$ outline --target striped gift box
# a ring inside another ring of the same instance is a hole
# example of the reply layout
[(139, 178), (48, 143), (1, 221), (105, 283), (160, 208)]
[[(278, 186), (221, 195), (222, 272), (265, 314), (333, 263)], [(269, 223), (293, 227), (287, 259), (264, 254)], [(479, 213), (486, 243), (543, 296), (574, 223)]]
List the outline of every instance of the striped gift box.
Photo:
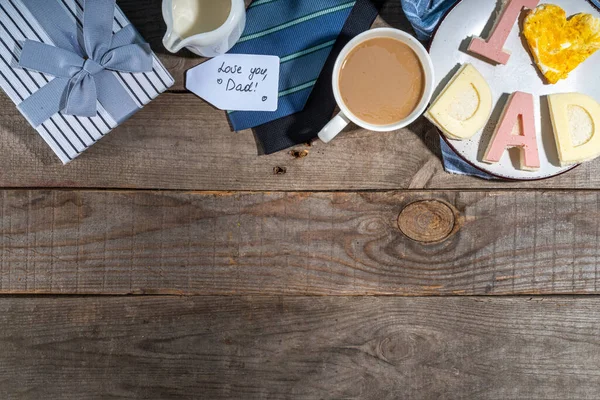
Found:
[[(52, 80), (52, 76), (20, 68), (18, 64), (23, 41), (27, 39), (54, 45), (54, 43), (20, 0), (0, 0), (0, 86), (17, 106), (25, 99)], [(65, 165), (72, 160), (117, 126), (119, 125), (98, 102), (98, 115), (94, 117), (80, 117), (58, 113), (35, 129)], [(123, 86), (140, 109), (174, 84), (174, 80), (156, 56), (153, 53), (153, 71), (145, 73), (131, 73), (113, 72)], [(63, 6), (72, 20), (81, 30), (83, 19), (83, 0), (42, 0), (46, 1), (56, 1)], [(117, 5), (112, 32), (116, 32), (130, 23)]]

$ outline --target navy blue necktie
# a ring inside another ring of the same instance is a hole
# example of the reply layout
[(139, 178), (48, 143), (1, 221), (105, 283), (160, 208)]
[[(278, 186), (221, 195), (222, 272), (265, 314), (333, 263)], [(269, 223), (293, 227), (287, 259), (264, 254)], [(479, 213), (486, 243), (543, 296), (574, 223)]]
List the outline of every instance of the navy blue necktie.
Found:
[(258, 54), (279, 56), (281, 60), (278, 109), (274, 112), (247, 112), (235, 111), (228, 114), (234, 130), (242, 130), (264, 124), (297, 112), (303, 109), (326, 62), (339, 34), (357, 0), (255, 0), (247, 9), (247, 25), (241, 38), (230, 52), (238, 54)]

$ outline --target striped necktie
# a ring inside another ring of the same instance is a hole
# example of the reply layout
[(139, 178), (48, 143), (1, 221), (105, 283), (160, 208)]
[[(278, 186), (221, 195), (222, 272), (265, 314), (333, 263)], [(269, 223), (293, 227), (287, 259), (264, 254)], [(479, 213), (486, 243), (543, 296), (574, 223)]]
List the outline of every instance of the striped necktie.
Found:
[(339, 34), (356, 1), (342, 0), (255, 0), (247, 9), (247, 24), (243, 35), (230, 52), (240, 54), (277, 55), (281, 60), (279, 91), (279, 104), (276, 112), (254, 112), (230, 111), (228, 115), (235, 131), (254, 127), (295, 113), (303, 109), (309, 96)]

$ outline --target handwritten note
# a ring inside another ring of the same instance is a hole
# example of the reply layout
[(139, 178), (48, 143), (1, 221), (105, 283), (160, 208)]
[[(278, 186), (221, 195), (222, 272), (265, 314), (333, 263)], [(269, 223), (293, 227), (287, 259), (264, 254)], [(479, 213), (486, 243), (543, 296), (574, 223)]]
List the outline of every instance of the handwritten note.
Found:
[(221, 110), (244, 111), (277, 111), (278, 102), (280, 58), (275, 56), (227, 54), (214, 58), (187, 71), (186, 78), (186, 88)]

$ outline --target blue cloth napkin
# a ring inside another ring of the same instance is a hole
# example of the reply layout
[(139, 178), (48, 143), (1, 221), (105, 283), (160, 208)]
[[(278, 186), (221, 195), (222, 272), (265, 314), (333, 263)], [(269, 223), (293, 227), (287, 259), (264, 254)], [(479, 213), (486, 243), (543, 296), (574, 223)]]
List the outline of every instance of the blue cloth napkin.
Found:
[[(459, 0), (401, 0), (403, 9), (407, 17), (416, 33), (419, 40), (426, 41), (430, 40), (433, 32), (443, 17), (452, 7)], [(457, 155), (448, 145), (443, 139), (440, 139), (442, 154), (446, 171), (450, 173), (464, 175), (471, 175), (486, 179), (495, 179), (494, 177), (479, 170), (473, 167)], [(590, 0), (596, 7), (600, 8), (600, 0)]]
[(402, 6), (406, 16), (412, 25), (416, 33), (419, 40), (424, 41), (430, 40), (433, 32), (442, 18), (458, 0), (402, 0)]
[(281, 60), (278, 109), (274, 112), (249, 112), (235, 111), (228, 114), (233, 127), (236, 131), (254, 127), (291, 115), (303, 109), (336, 41), (336, 40), (356, 2), (355, 0), (254, 0), (247, 10), (247, 23), (243, 35), (230, 52), (240, 54), (258, 54), (279, 56)]

